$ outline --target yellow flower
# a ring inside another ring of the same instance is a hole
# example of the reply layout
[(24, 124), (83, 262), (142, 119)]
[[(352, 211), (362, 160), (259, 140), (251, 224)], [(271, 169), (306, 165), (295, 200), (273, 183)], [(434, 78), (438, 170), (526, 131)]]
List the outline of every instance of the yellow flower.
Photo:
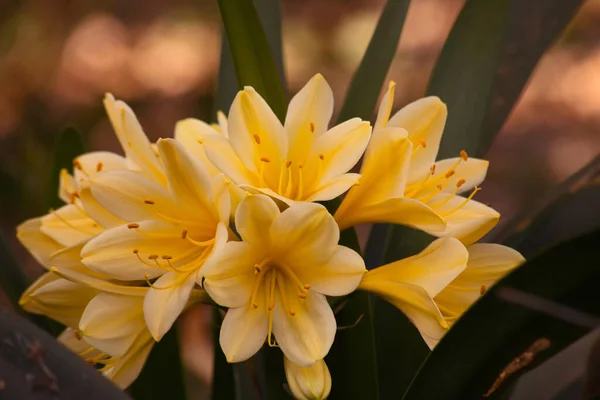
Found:
[(229, 308), (221, 327), (220, 344), (229, 362), (237, 362), (246, 360), (259, 350), (267, 338), (269, 345), (274, 345), (274, 336), (286, 357), (299, 366), (307, 367), (324, 358), (332, 344), (336, 330), (335, 318), (325, 296), (342, 296), (356, 289), (365, 270), (363, 259), (351, 249), (338, 245), (339, 230), (333, 218), (322, 205), (314, 203), (295, 203), (281, 213), (273, 200), (263, 195), (250, 195), (241, 202), (236, 213), (236, 228), (244, 241), (227, 243), (217, 250), (216, 256), (201, 271), (204, 277), (203, 286), (216, 303)]
[(332, 382), (330, 373), (324, 360), (319, 360), (309, 367), (302, 367), (295, 364), (284, 356), (284, 364), (286, 377), (291, 391), (295, 398), (299, 400), (320, 400), (328, 397), (331, 390)]
[(157, 341), (168, 331), (182, 310), (196, 281), (198, 271), (210, 257), (214, 247), (228, 240), (230, 205), (226, 182), (219, 175), (212, 181), (201, 163), (197, 162), (178, 142), (172, 139), (161, 139), (157, 145), (158, 155), (164, 168), (168, 189), (134, 171), (110, 171), (93, 176), (90, 180), (91, 194), (104, 208), (129, 223), (105, 231), (88, 242), (81, 251), (82, 262), (91, 269), (123, 281), (146, 281), (151, 287), (145, 298), (144, 307), (148, 328)]
[(355, 118), (327, 130), (333, 110), (333, 93), (321, 75), (316, 75), (307, 84), (290, 102), (284, 126), (282, 125), (262, 97), (250, 86), (238, 93), (231, 107), (227, 124), (228, 137), (216, 134), (206, 135), (202, 139), (208, 159), (239, 186), (255, 193), (261, 192), (290, 205), (295, 201), (321, 201), (333, 199), (346, 191), (358, 182), (359, 175), (347, 172), (355, 165), (365, 150), (371, 131), (369, 123)]
[(506, 273), (520, 264), (523, 260), (522, 256), (514, 250), (504, 246), (493, 244), (476, 244), (466, 247), (455, 238), (445, 237), (435, 241), (419, 254), (377, 268), (366, 273), (359, 288), (377, 294), (401, 310), (415, 325), (430, 348), (434, 347), (458, 317), (490, 287)]
[[(447, 114), (446, 106), (436, 97), (423, 98), (406, 106), (388, 120), (392, 108), (394, 87), (393, 82), (382, 101), (371, 141), (367, 149), (361, 171), (361, 184), (351, 189), (334, 216), (342, 229), (361, 223), (386, 222), (408, 225), (425, 231), (435, 236), (449, 235), (458, 238), (465, 243), (474, 243), (491, 229), (498, 221), (499, 215), (496, 211), (472, 199), (486, 175), (488, 161), (470, 158), (463, 150), (459, 157), (435, 162)], [(471, 190), (470, 195), (465, 198), (457, 194)]]

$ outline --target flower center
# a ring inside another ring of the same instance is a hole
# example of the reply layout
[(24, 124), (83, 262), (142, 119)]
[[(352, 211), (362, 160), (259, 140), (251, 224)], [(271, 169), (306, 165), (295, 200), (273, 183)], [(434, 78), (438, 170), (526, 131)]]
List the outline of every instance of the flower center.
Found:
[[(277, 345), (272, 335), (273, 320), (274, 310), (276, 306), (275, 297), (276, 290), (278, 291), (281, 302), (280, 306), (284, 308), (291, 317), (295, 316), (296, 312), (291, 305), (290, 296), (298, 296), (302, 301), (306, 299), (309, 293), (310, 285), (302, 282), (292, 269), (283, 264), (275, 264), (268, 258), (259, 263), (254, 266), (254, 272), (256, 276), (250, 300), (253, 309), (259, 309), (260, 305), (258, 301), (259, 293), (264, 293), (262, 297), (267, 300), (268, 324), (268, 333), (267, 337), (269, 346), (273, 347)], [(299, 291), (291, 294), (289, 283)]]
[[(443, 173), (436, 174), (436, 164), (432, 165), (429, 172), (421, 182), (409, 185), (405, 188), (405, 197), (409, 198), (413, 198), (426, 204), (436, 211), (448, 203), (458, 193), (460, 189), (466, 182), (465, 178), (460, 178), (456, 181), (454, 189), (443, 199), (435, 202), (430, 202), (449, 185), (449, 179), (456, 174), (456, 169), (462, 162), (466, 162), (468, 159), (467, 151), (461, 150), (460, 157), (455, 164)], [(468, 197), (460, 204), (451, 210), (439, 214), (444, 217), (449, 216), (462, 208), (470, 201), (481, 188), (476, 186)], [(421, 139), (413, 151), (413, 154), (421, 148), (426, 148), (426, 142)]]

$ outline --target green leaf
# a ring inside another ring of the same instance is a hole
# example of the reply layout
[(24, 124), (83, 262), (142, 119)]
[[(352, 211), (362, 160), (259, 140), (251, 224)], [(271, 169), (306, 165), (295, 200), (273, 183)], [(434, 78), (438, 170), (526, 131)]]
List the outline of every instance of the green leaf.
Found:
[(411, 0), (388, 0), (371, 39), (367, 49), (350, 85), (345, 102), (341, 109), (338, 121), (341, 122), (355, 117), (359, 117), (367, 120), (371, 118), (378, 97), (382, 86), (396, 52), (400, 36), (408, 8)]
[[(427, 359), (404, 397), (405, 400), (438, 398), (442, 392), (445, 399), (479, 399), (492, 388), (494, 398), (498, 398), (519, 375), (555, 354), (597, 326), (600, 304), (597, 300), (597, 283), (600, 278), (600, 269), (595, 261), (599, 256), (600, 230), (555, 247), (524, 264), (494, 286), (457, 321)], [(503, 381), (497, 381), (511, 362), (521, 368), (514, 369)], [(536, 346), (538, 351), (531, 351), (531, 364), (518, 362), (528, 357), (519, 357)], [(550, 345), (546, 350), (541, 344), (545, 343)]]
[(550, 0), (541, 2), (528, 2), (504, 0), (468, 0), (459, 15), (442, 50), (429, 84), (427, 94), (439, 96), (448, 106), (448, 118), (438, 158), (455, 157), (462, 148), (474, 156), (483, 155), (502, 126), (537, 62), (546, 49), (555, 39), (569, 21), (580, 4), (582, 0)]
[[(346, 299), (340, 306), (341, 310), (337, 313), (336, 317), (338, 328), (334, 343), (326, 359), (332, 378), (332, 384), (331, 398), (358, 398), (379, 399), (379, 392), (377, 374), (377, 362), (376, 358), (371, 300), (370, 295), (364, 292), (355, 292)], [(353, 248), (356, 252), (360, 252), (358, 239), (354, 228), (342, 231), (340, 244)]]
[[(269, 46), (273, 55), (280, 81), (285, 83), (282, 48), (282, 42), (281, 13), (279, 0), (254, 0), (253, 2), (265, 32)], [(228, 111), (233, 100), (238, 91), (238, 82), (234, 68), (231, 52), (227, 38), (224, 33), (222, 42), (219, 75), (212, 118), (214, 118), (219, 110), (226, 112)]]
[(48, 203), (51, 208), (60, 208), (64, 203), (58, 196), (60, 171), (64, 168), (70, 171), (73, 166), (73, 160), (85, 152), (85, 147), (78, 131), (72, 127), (66, 127), (60, 134), (57, 139), (55, 147), (53, 164), (52, 165), (50, 179), (50, 189), (48, 197)]
[(180, 399), (182, 400), (186, 398), (186, 390), (184, 381), (183, 368), (181, 363), (179, 343), (177, 329), (174, 325), (157, 344), (154, 346), (140, 375), (129, 389), (134, 399), (138, 400), (155, 399)]
[(236, 384), (232, 364), (228, 363), (224, 354), (219, 345), (219, 337), (221, 324), (223, 319), (218, 308), (214, 308), (213, 313), (214, 326), (213, 327), (213, 340), (215, 345), (213, 365), (214, 367), (214, 375), (212, 383), (212, 399), (221, 400), (236, 399)]
[(287, 106), (283, 85), (264, 30), (261, 25), (257, 11), (251, 2), (247, 0), (218, 0), (219, 5), (228, 42), (230, 46), (231, 54), (240, 90), (245, 86), (252, 86), (267, 102), (282, 122), (284, 120)]
[[(566, 199), (576, 197), (577, 193), (588, 186), (593, 184), (594, 175), (600, 174), (600, 154), (582, 168), (570, 176), (543, 196), (531, 206), (524, 208), (520, 211), (500, 229), (492, 232), (490, 240), (494, 242), (504, 242), (509, 245), (514, 246), (518, 245), (525, 239), (537, 235), (533, 232), (540, 227), (538, 225), (552, 218), (552, 208), (559, 203), (571, 203)], [(580, 209), (572, 207), (573, 212)], [(582, 210), (589, 210), (585, 206)], [(594, 221), (594, 218), (588, 218), (589, 220)]]

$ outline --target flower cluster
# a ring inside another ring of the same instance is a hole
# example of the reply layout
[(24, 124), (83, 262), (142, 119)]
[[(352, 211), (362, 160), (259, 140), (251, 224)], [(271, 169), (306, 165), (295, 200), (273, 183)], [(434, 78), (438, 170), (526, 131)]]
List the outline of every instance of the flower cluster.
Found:
[[(296, 398), (327, 398), (331, 387), (331, 377), (324, 360), (336, 336), (336, 319), (326, 296), (345, 296), (358, 289), (376, 293), (403, 311), (419, 330), (429, 346), (433, 348), (452, 324), (486, 289), (523, 260), (519, 253), (500, 245), (475, 243), (497, 223), (500, 214), (473, 199), (487, 171), (487, 161), (470, 158), (464, 151), (452, 159), (435, 161), (448, 111), (437, 97), (424, 98), (406, 106), (390, 118), (394, 89), (392, 83), (382, 101), (374, 127), (356, 117), (329, 129), (334, 97), (323, 77), (318, 74), (290, 101), (286, 121), (282, 124), (257, 92), (248, 87), (238, 93), (227, 117), (221, 112), (215, 126), (191, 118), (177, 123), (174, 138), (150, 143), (129, 106), (107, 94), (104, 105), (126, 156), (105, 152), (88, 153), (75, 158), (73, 172), (61, 171), (59, 194), (65, 206), (19, 225), (17, 236), (39, 262), (49, 270), (22, 295), (21, 304), (29, 312), (47, 315), (68, 326), (59, 339), (123, 388), (128, 386), (138, 375), (154, 343), (162, 338), (185, 309), (196, 302), (213, 302), (227, 309), (220, 332), (220, 345), (229, 362), (241, 362), (251, 357), (265, 344), (281, 347), (289, 386)], [(439, 238), (419, 254), (367, 271), (362, 258), (355, 250), (339, 245), (340, 230), (375, 221), (402, 224), (426, 231)], [(345, 196), (333, 216), (318, 202)], [(363, 158), (360, 174), (349, 172)]]

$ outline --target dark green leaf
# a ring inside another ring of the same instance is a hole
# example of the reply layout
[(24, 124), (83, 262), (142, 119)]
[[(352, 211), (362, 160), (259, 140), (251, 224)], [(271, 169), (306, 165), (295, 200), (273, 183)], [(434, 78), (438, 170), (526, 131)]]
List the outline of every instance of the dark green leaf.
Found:
[(214, 367), (214, 375), (212, 385), (212, 399), (217, 400), (222, 400), (236, 399), (236, 386), (232, 364), (228, 363), (224, 354), (219, 345), (219, 337), (221, 324), (223, 319), (219, 310), (216, 307), (213, 311), (214, 317), (213, 335), (215, 346), (214, 352), (215, 351), (213, 363)]
[[(600, 230), (555, 247), (526, 263), (495, 285), (456, 322), (423, 365), (404, 398), (408, 400), (437, 399), (442, 392), (445, 399), (477, 399), (488, 393), (496, 398), (521, 374), (553, 355), (596, 327), (599, 321), (600, 304), (597, 300), (597, 283), (600, 278), (600, 269), (595, 261), (600, 255)], [(509, 364), (513, 367), (510, 374), (506, 373)]]
[(252, 86), (266, 100), (280, 120), (284, 121), (287, 105), (283, 85), (264, 30), (261, 25), (257, 11), (251, 2), (247, 0), (219, 0), (219, 5), (228, 42), (230, 46), (231, 54), (239, 88), (246, 86)]
[(515, 1), (503, 0), (468, 0), (456, 21), (442, 50), (429, 84), (428, 94), (439, 96), (448, 106), (448, 119), (439, 154), (440, 158), (455, 157), (462, 148), (474, 156), (483, 155), (500, 129), (542, 54), (564, 28), (580, 4), (582, 0)]
[(286, 379), (283, 360), (283, 354), (279, 348), (275, 348), (265, 347), (263, 351), (265, 362), (266, 393), (266, 400), (288, 400), (292, 398), (285, 389)]
[(397, 49), (400, 36), (408, 8), (411, 0), (388, 0), (367, 49), (350, 85), (345, 102), (338, 117), (340, 122), (351, 118), (358, 117), (368, 120), (371, 116), (381, 88)]
[(73, 159), (84, 153), (85, 148), (80, 135), (76, 129), (72, 127), (66, 127), (57, 138), (54, 154), (54, 159), (51, 171), (50, 180), (50, 189), (48, 203), (50, 207), (57, 208), (63, 205), (63, 203), (58, 196), (60, 170), (64, 168), (70, 171), (73, 166)]
[(174, 325), (165, 335), (153, 348), (144, 367), (140, 375), (130, 388), (130, 392), (136, 400), (157, 399), (173, 399), (182, 400), (186, 398), (186, 391), (180, 355), (180, 350), (177, 329)]
[(0, 308), (0, 379), (3, 383), (0, 393), (0, 399), (38, 399), (43, 400), (70, 399), (102, 400), (106, 399), (123, 400), (129, 399), (122, 391), (105, 378), (93, 367), (87, 363), (83, 359), (60, 344), (52, 337), (24, 319), (9, 311)]
[[(254, 0), (253, 2), (265, 32), (277, 69), (281, 82), (285, 82), (282, 49), (281, 26), (281, 17), (280, 4), (279, 0)], [(219, 110), (227, 112), (239, 88), (229, 45), (227, 38), (223, 34), (220, 65), (217, 89), (212, 117), (213, 119)]]

